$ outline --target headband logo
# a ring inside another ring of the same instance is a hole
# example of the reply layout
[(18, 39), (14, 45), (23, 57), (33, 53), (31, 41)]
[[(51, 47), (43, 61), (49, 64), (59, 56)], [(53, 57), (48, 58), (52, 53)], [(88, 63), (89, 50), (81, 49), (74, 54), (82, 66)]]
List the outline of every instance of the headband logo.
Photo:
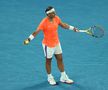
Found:
[(48, 14), (56, 11), (55, 10), (53, 7), (52, 9), (46, 12)]

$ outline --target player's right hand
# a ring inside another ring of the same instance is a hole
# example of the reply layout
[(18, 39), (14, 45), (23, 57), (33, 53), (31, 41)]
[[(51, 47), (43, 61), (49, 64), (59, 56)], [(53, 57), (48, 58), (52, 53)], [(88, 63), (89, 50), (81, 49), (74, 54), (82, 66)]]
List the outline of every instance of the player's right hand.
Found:
[(24, 41), (24, 45), (27, 45), (31, 42), (29, 41), (31, 40), (27, 39), (25, 40)]

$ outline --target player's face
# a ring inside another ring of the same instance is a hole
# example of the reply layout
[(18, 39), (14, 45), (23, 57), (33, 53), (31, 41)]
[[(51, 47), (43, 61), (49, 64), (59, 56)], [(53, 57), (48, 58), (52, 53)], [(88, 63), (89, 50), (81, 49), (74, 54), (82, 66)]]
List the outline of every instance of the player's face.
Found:
[(53, 12), (51, 14), (50, 12), (47, 16), (50, 18), (54, 18), (56, 14), (57, 13)]

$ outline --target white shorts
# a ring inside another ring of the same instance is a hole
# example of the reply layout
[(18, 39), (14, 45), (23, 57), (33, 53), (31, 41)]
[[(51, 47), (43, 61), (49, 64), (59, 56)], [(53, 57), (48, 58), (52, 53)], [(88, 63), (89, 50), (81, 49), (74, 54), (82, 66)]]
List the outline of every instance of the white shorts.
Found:
[(44, 44), (42, 44), (44, 52), (45, 57), (48, 58), (52, 58), (54, 54), (61, 54), (62, 53), (62, 49), (60, 43), (58, 45), (52, 48), (49, 47)]

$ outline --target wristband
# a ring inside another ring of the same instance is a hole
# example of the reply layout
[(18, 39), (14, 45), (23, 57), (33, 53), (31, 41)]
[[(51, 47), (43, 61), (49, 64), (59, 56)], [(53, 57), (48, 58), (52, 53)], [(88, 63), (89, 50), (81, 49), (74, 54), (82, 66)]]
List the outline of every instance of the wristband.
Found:
[(77, 28), (76, 28), (73, 26), (69, 25), (69, 30), (72, 30), (76, 32)]
[(35, 37), (31, 34), (29, 37), (30, 40), (33, 40), (34, 38)]
[(73, 30), (75, 28), (73, 26), (69, 25), (69, 30)]

